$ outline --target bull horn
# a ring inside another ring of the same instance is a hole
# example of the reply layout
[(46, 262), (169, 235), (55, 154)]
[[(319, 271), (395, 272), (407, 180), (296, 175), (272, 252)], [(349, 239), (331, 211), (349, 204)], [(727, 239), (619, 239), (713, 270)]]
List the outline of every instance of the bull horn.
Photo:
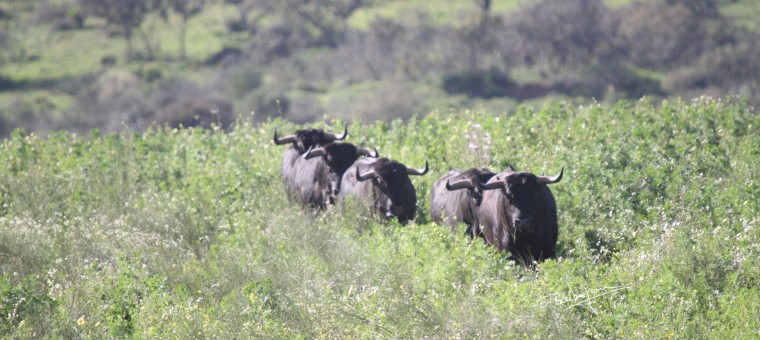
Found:
[(453, 183), (450, 182), (450, 179), (447, 179), (446, 185), (446, 189), (450, 191), (458, 190), (460, 189), (473, 188), (474, 186), (473, 182), (469, 179), (462, 179), (457, 181)]
[(347, 124), (348, 123), (344, 124), (344, 130), (342, 134), (341, 135), (337, 135), (333, 133), (325, 132), (324, 134), (326, 138), (326, 139), (337, 140), (344, 140), (347, 136)]
[(308, 150), (304, 153), (302, 157), (307, 160), (312, 158), (319, 157), (320, 157), (326, 154), (326, 149), (323, 147), (319, 147), (315, 148), (311, 145)]
[(376, 158), (380, 155), (378, 153), (375, 147), (374, 152), (374, 153), (368, 149), (364, 148), (357, 148), (357, 155), (362, 156), (362, 155), (367, 157)]
[(377, 176), (374, 170), (370, 170), (364, 173), (365, 174), (360, 174), (360, 170), (358, 165), (356, 168), (356, 179), (359, 181), (365, 181), (373, 178)]
[(483, 190), (488, 190), (501, 189), (505, 187), (506, 186), (506, 182), (502, 179), (497, 176), (496, 175), (496, 180), (489, 183), (485, 183), (478, 181), (479, 187)]
[(426, 159), (425, 168), (423, 169), (416, 169), (408, 167), (407, 168), (407, 174), (412, 175), (416, 175), (421, 176), (427, 173), (429, 169), (428, 166), (428, 162)]
[(562, 179), (563, 175), (564, 167), (562, 167), (560, 173), (556, 176), (550, 177), (552, 176), (537, 176), (537, 179), (538, 183), (543, 184), (551, 184), (559, 182)]
[(274, 133), (274, 143), (278, 145), (293, 143), (297, 141), (295, 135), (290, 135), (285, 137), (279, 138), (278, 139), (277, 132), (277, 128), (275, 128)]
[(510, 164), (509, 166), (508, 164), (507, 171), (510, 172), (516, 172), (516, 169)]

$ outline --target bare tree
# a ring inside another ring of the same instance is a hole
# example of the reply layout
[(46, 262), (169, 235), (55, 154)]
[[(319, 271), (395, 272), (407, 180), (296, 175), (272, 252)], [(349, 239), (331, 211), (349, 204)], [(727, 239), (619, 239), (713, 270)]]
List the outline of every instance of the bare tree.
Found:
[(492, 1), (490, 0), (473, 0), (474, 3), (479, 7), (481, 11), (483, 16), (485, 17), (489, 15), (491, 8)]
[(134, 54), (132, 39), (133, 39), (135, 30), (140, 27), (151, 7), (149, 0), (78, 0), (84, 9), (95, 15), (105, 18), (109, 24), (114, 26), (119, 29), (127, 43), (127, 59), (132, 58)]
[(181, 20), (180, 26), (176, 29), (178, 34), (179, 43), (180, 43), (179, 59), (183, 61), (186, 57), (186, 38), (189, 19), (201, 13), (207, 1), (205, 0), (165, 0), (171, 9), (180, 16)]
[(555, 76), (568, 66), (590, 63), (599, 57), (598, 53), (606, 40), (609, 30), (605, 25), (603, 18), (607, 17), (607, 9), (601, 0), (565, 0), (561, 1), (543, 0), (527, 6), (511, 16), (513, 28), (523, 42), (525, 59), (533, 61), (543, 60), (548, 69), (541, 72), (548, 71)]
[[(269, 13), (273, 12), (278, 6), (278, 2), (267, 0), (224, 0), (227, 2), (235, 5), (239, 16), (236, 26), (241, 30), (250, 30), (255, 31), (257, 28), (260, 21)], [(249, 15), (254, 10), (256, 14), (251, 20)]]
[(369, 3), (369, 0), (283, 0), (281, 3), (285, 16), (292, 18), (292, 23), (300, 25), (303, 30), (316, 32), (315, 41), (319, 44), (335, 47), (339, 45), (344, 39), (347, 26), (346, 22), (352, 13)]

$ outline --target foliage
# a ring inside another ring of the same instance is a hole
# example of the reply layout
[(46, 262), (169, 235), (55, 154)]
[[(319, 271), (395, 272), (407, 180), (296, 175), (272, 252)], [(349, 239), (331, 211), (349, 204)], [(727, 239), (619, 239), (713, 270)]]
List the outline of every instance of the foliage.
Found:
[[(58, 305), (47, 294), (40, 292), (38, 288), (37, 277), (33, 275), (27, 276), (20, 282), (13, 283), (9, 275), (5, 274), (0, 279), (0, 334), (12, 334), (16, 330), (23, 328), (28, 321), (37, 318), (41, 318), (49, 317)], [(36, 324), (31, 327), (39, 327), (42, 325)], [(19, 273), (14, 273), (15, 277)]]
[(167, 6), (169, 7), (181, 17), (181, 23), (179, 29), (177, 29), (178, 37), (180, 41), (180, 46), (179, 59), (182, 60), (186, 58), (186, 47), (185, 49), (188, 22), (190, 18), (200, 14), (206, 4), (206, 0), (167, 0)]
[[(435, 1), (415, 2), (351, 0), (225, 0), (132, 0), (128, 1), (38, 0), (34, 1), (5, 1), (0, 6), (0, 137), (5, 138), (15, 128), (42, 134), (58, 129), (81, 133), (93, 128), (109, 131), (131, 130), (140, 131), (156, 124), (209, 125), (209, 109), (218, 106), (226, 124), (253, 111), (257, 122), (271, 117), (285, 117), (296, 122), (311, 122), (325, 117), (360, 117), (362, 121), (405, 119), (422, 112), (477, 107), (511, 109), (515, 102), (551, 101), (557, 98), (593, 97), (609, 102), (621, 99), (637, 99), (644, 95), (694, 97), (706, 94), (718, 97), (740, 95), (752, 105), (760, 105), (755, 58), (758, 34), (754, 28), (759, 6), (748, 0), (675, 0), (637, 1), (621, 0), (521, 1)], [(114, 92), (105, 102), (92, 97), (113, 73), (138, 75), (126, 90)], [(204, 94), (197, 100), (182, 94), (170, 105), (160, 100), (174, 94), (174, 79), (182, 79)], [(29, 103), (38, 102), (40, 91), (57, 99), (40, 114)]]
[(79, 0), (82, 7), (94, 15), (100, 16), (106, 19), (108, 23), (118, 28), (128, 44), (127, 57), (131, 58), (133, 55), (132, 41), (135, 30), (138, 30), (144, 21), (146, 14), (151, 10), (151, 4), (150, 0), (133, 0), (129, 1), (111, 0)]
[[(350, 123), (348, 142), (377, 148), (381, 154), (417, 167), (429, 160), (431, 174), (413, 178), (421, 211), (416, 224), (381, 223), (358, 206), (348, 206), (342, 215), (334, 208), (322, 213), (305, 212), (287, 202), (279, 176), (282, 148), (271, 143), (272, 130), (291, 131), (301, 127), (280, 119), (255, 125), (241, 122), (227, 130), (152, 128), (143, 133), (102, 134), (95, 130), (85, 136), (59, 132), (46, 137), (16, 131), (0, 147), (0, 337), (277, 338), (310, 337), (387, 338), (453, 337), (602, 338), (745, 338), (755, 336), (760, 325), (760, 257), (759, 204), (760, 122), (756, 112), (740, 101), (704, 97), (686, 102), (679, 100), (620, 102), (611, 105), (559, 103), (538, 108), (523, 105), (509, 115), (474, 109), (371, 124)], [(560, 226), (558, 258), (529, 266), (518, 265), (477, 241), (426, 221), (431, 183), (450, 169), (483, 165), (498, 171), (510, 164), (524, 171), (554, 173), (565, 166), (565, 178), (551, 188), (557, 200)], [(343, 121), (328, 121), (313, 126), (339, 130)]]
[(488, 71), (472, 71), (455, 74), (451, 74), (444, 77), (443, 82), (443, 88), (449, 93), (466, 93), (472, 96), (487, 98), (505, 95), (507, 87), (514, 84), (507, 75), (497, 70), (493, 69)]
[(609, 41), (608, 35), (611, 30), (610, 24), (603, 19), (609, 17), (608, 10), (601, 0), (574, 0), (559, 2), (547, 0), (535, 2), (512, 15), (514, 19), (514, 29), (521, 38), (525, 47), (525, 58), (537, 62), (544, 71), (554, 76), (564, 69), (579, 64), (586, 64), (588, 60), (603, 56), (601, 51)]

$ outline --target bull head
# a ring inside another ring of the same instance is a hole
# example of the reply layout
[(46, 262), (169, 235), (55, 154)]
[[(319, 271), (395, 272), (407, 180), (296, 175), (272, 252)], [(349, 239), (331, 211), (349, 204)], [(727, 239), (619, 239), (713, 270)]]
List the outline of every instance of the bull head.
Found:
[(513, 228), (513, 233), (518, 231), (530, 234), (534, 232), (533, 221), (534, 223), (536, 212), (541, 202), (540, 191), (542, 186), (559, 182), (562, 178), (564, 170), (564, 166), (557, 176), (538, 176), (528, 173), (520, 173), (508, 170), (488, 183), (479, 183), (483, 190), (502, 190), (502, 194), (505, 200), (504, 208), (509, 219), (509, 223)]
[(382, 158), (369, 165), (369, 169), (363, 172), (361, 171), (359, 166), (356, 167), (356, 181), (361, 182), (371, 180), (372, 182), (371, 186), (373, 194), (373, 205), (376, 212), (387, 219), (398, 218), (399, 222), (404, 223), (414, 218), (416, 211), (416, 194), (413, 186), (409, 178), (410, 175), (420, 176), (426, 174), (430, 168), (427, 160), (424, 169), (414, 169), (397, 162), (386, 158)]
[[(374, 169), (370, 169), (363, 174), (361, 174), (358, 166), (357, 168), (356, 179), (359, 181), (365, 181), (371, 179), (376, 178), (378, 175)], [(429, 169), (427, 160), (424, 169), (415, 169), (410, 167), (406, 167), (406, 173), (409, 175), (414, 175), (421, 176), (427, 173)]]
[[(490, 190), (507, 188), (508, 186), (507, 179), (516, 173), (512, 167), (510, 166), (507, 172), (507, 176), (501, 177), (497, 176), (495, 181), (490, 183), (486, 183), (478, 182), (479, 186), (484, 190)], [(556, 176), (535, 176), (538, 184), (551, 184), (559, 182), (562, 179), (564, 167), (562, 167), (560, 173)]]
[[(461, 179), (453, 181), (452, 183), (451, 178), (447, 179), (446, 186), (447, 190), (451, 191), (467, 189), (471, 198), (474, 199), (476, 204), (479, 205), (482, 199), (482, 189), (479, 181), (485, 178), (490, 179), (494, 174), (485, 168), (474, 168), (464, 172)], [(514, 171), (510, 164), (508, 171)]]

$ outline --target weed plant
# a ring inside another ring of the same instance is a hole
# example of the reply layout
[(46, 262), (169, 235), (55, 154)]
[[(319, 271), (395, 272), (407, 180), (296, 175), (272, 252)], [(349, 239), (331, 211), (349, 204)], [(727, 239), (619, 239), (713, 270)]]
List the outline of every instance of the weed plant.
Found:
[[(620, 102), (611, 106), (558, 104), (536, 109), (524, 106), (508, 116), (479, 111), (431, 114), (422, 119), (365, 125), (351, 122), (349, 142), (378, 149), (381, 154), (417, 168), (430, 161), (431, 174), (414, 178), (420, 209), (418, 220), (405, 226), (377, 221), (362, 206), (349, 205), (342, 216), (335, 208), (315, 215), (287, 201), (279, 175), (282, 148), (271, 143), (272, 130), (291, 131), (299, 127), (279, 119), (258, 125), (240, 123), (228, 132), (217, 129), (160, 129), (139, 134), (79, 135), (57, 133), (45, 138), (16, 132), (0, 145), (0, 336), (15, 338), (63, 337), (208, 338), (424, 338), (582, 338), (753, 338), (760, 332), (760, 132), (760, 120), (753, 109), (741, 103), (703, 97), (692, 101)], [(520, 170), (552, 174), (565, 166), (564, 180), (552, 187), (558, 206), (560, 233), (557, 258), (523, 267), (478, 241), (427, 221), (430, 185), (450, 168), (486, 166), (498, 172), (511, 164)], [(338, 131), (344, 122), (335, 121), (315, 126)]]

